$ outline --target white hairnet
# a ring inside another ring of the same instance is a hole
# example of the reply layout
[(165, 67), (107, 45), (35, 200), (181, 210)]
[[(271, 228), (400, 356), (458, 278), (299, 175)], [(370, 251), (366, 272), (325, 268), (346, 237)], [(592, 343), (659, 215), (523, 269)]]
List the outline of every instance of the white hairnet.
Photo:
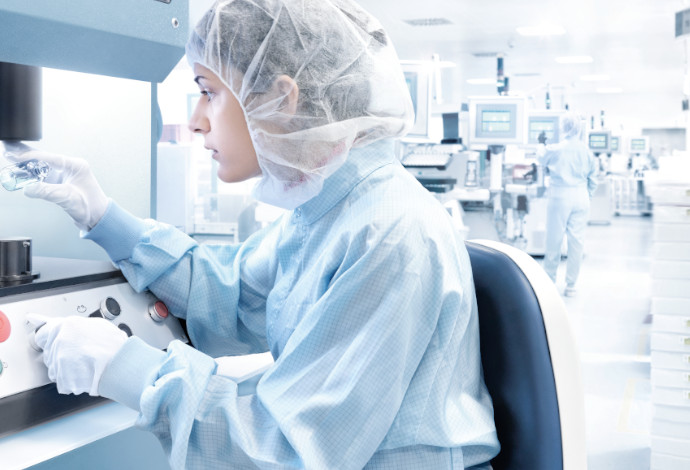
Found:
[[(291, 209), (307, 201), (320, 192), (324, 180), (344, 163), (351, 148), (363, 146), (380, 139), (405, 135), (412, 123), (412, 105), (395, 50), (378, 21), (350, 0), (218, 0), (198, 23), (187, 44), (188, 62), (202, 65), (213, 71), (234, 93), (243, 107), (262, 173), (254, 195), (261, 201)], [(286, 75), (295, 81), (299, 94), (296, 111), (286, 109), (286, 98), (291, 90), (276, 86), (276, 78)]]
[(585, 132), (585, 121), (581, 117), (571, 113), (567, 113), (561, 117), (560, 121), (562, 138), (565, 139), (583, 139)]

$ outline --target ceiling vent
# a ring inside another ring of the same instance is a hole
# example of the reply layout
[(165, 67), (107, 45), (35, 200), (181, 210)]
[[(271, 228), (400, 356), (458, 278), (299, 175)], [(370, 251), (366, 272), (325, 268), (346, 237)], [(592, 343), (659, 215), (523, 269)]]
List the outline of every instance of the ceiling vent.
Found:
[(408, 24), (412, 26), (436, 26), (449, 25), (453, 24), (451, 21), (445, 18), (418, 18), (420, 19), (403, 20)]
[(541, 76), (542, 74), (538, 72), (520, 72), (512, 74), (513, 77), (534, 77)]

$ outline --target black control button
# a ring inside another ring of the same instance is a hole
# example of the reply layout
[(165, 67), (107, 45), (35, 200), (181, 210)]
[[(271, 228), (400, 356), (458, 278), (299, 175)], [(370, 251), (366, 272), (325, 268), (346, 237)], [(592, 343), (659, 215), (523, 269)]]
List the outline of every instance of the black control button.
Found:
[(104, 317), (111, 320), (119, 316), (121, 312), (121, 308), (118, 302), (112, 297), (109, 297), (101, 302), (100, 311)]
[(120, 324), (119, 323), (118, 328), (126, 333), (128, 337), (131, 337), (133, 334), (131, 329), (125, 324)]

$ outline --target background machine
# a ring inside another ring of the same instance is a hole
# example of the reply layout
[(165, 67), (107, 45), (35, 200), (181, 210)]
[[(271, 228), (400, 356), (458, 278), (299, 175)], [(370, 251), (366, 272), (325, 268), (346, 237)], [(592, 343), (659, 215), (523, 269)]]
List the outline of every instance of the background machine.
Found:
[(545, 246), (546, 206), (544, 173), (537, 160), (535, 153), (540, 133), (547, 137), (547, 143), (557, 143), (559, 139), (559, 121), (563, 111), (551, 110), (528, 110), (525, 97), (495, 96), (491, 97), (472, 97), (469, 102), (470, 138), (471, 148), (486, 152), (490, 163), (490, 180), (489, 185), (497, 235), (503, 241), (519, 248), (534, 256), (544, 255)]

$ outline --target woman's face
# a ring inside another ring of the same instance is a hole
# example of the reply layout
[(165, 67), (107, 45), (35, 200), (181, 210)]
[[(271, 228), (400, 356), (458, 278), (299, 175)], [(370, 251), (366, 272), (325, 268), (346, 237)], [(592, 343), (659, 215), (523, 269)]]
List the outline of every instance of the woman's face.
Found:
[(201, 134), (205, 141), (205, 147), (213, 152), (212, 158), (218, 162), (218, 178), (225, 182), (236, 182), (243, 181), (261, 174), (255, 149), (251, 139), (244, 113), (236, 97), (210, 69), (195, 63), (194, 68), (195, 80), (202, 94), (189, 121), (189, 129), (193, 132)]

